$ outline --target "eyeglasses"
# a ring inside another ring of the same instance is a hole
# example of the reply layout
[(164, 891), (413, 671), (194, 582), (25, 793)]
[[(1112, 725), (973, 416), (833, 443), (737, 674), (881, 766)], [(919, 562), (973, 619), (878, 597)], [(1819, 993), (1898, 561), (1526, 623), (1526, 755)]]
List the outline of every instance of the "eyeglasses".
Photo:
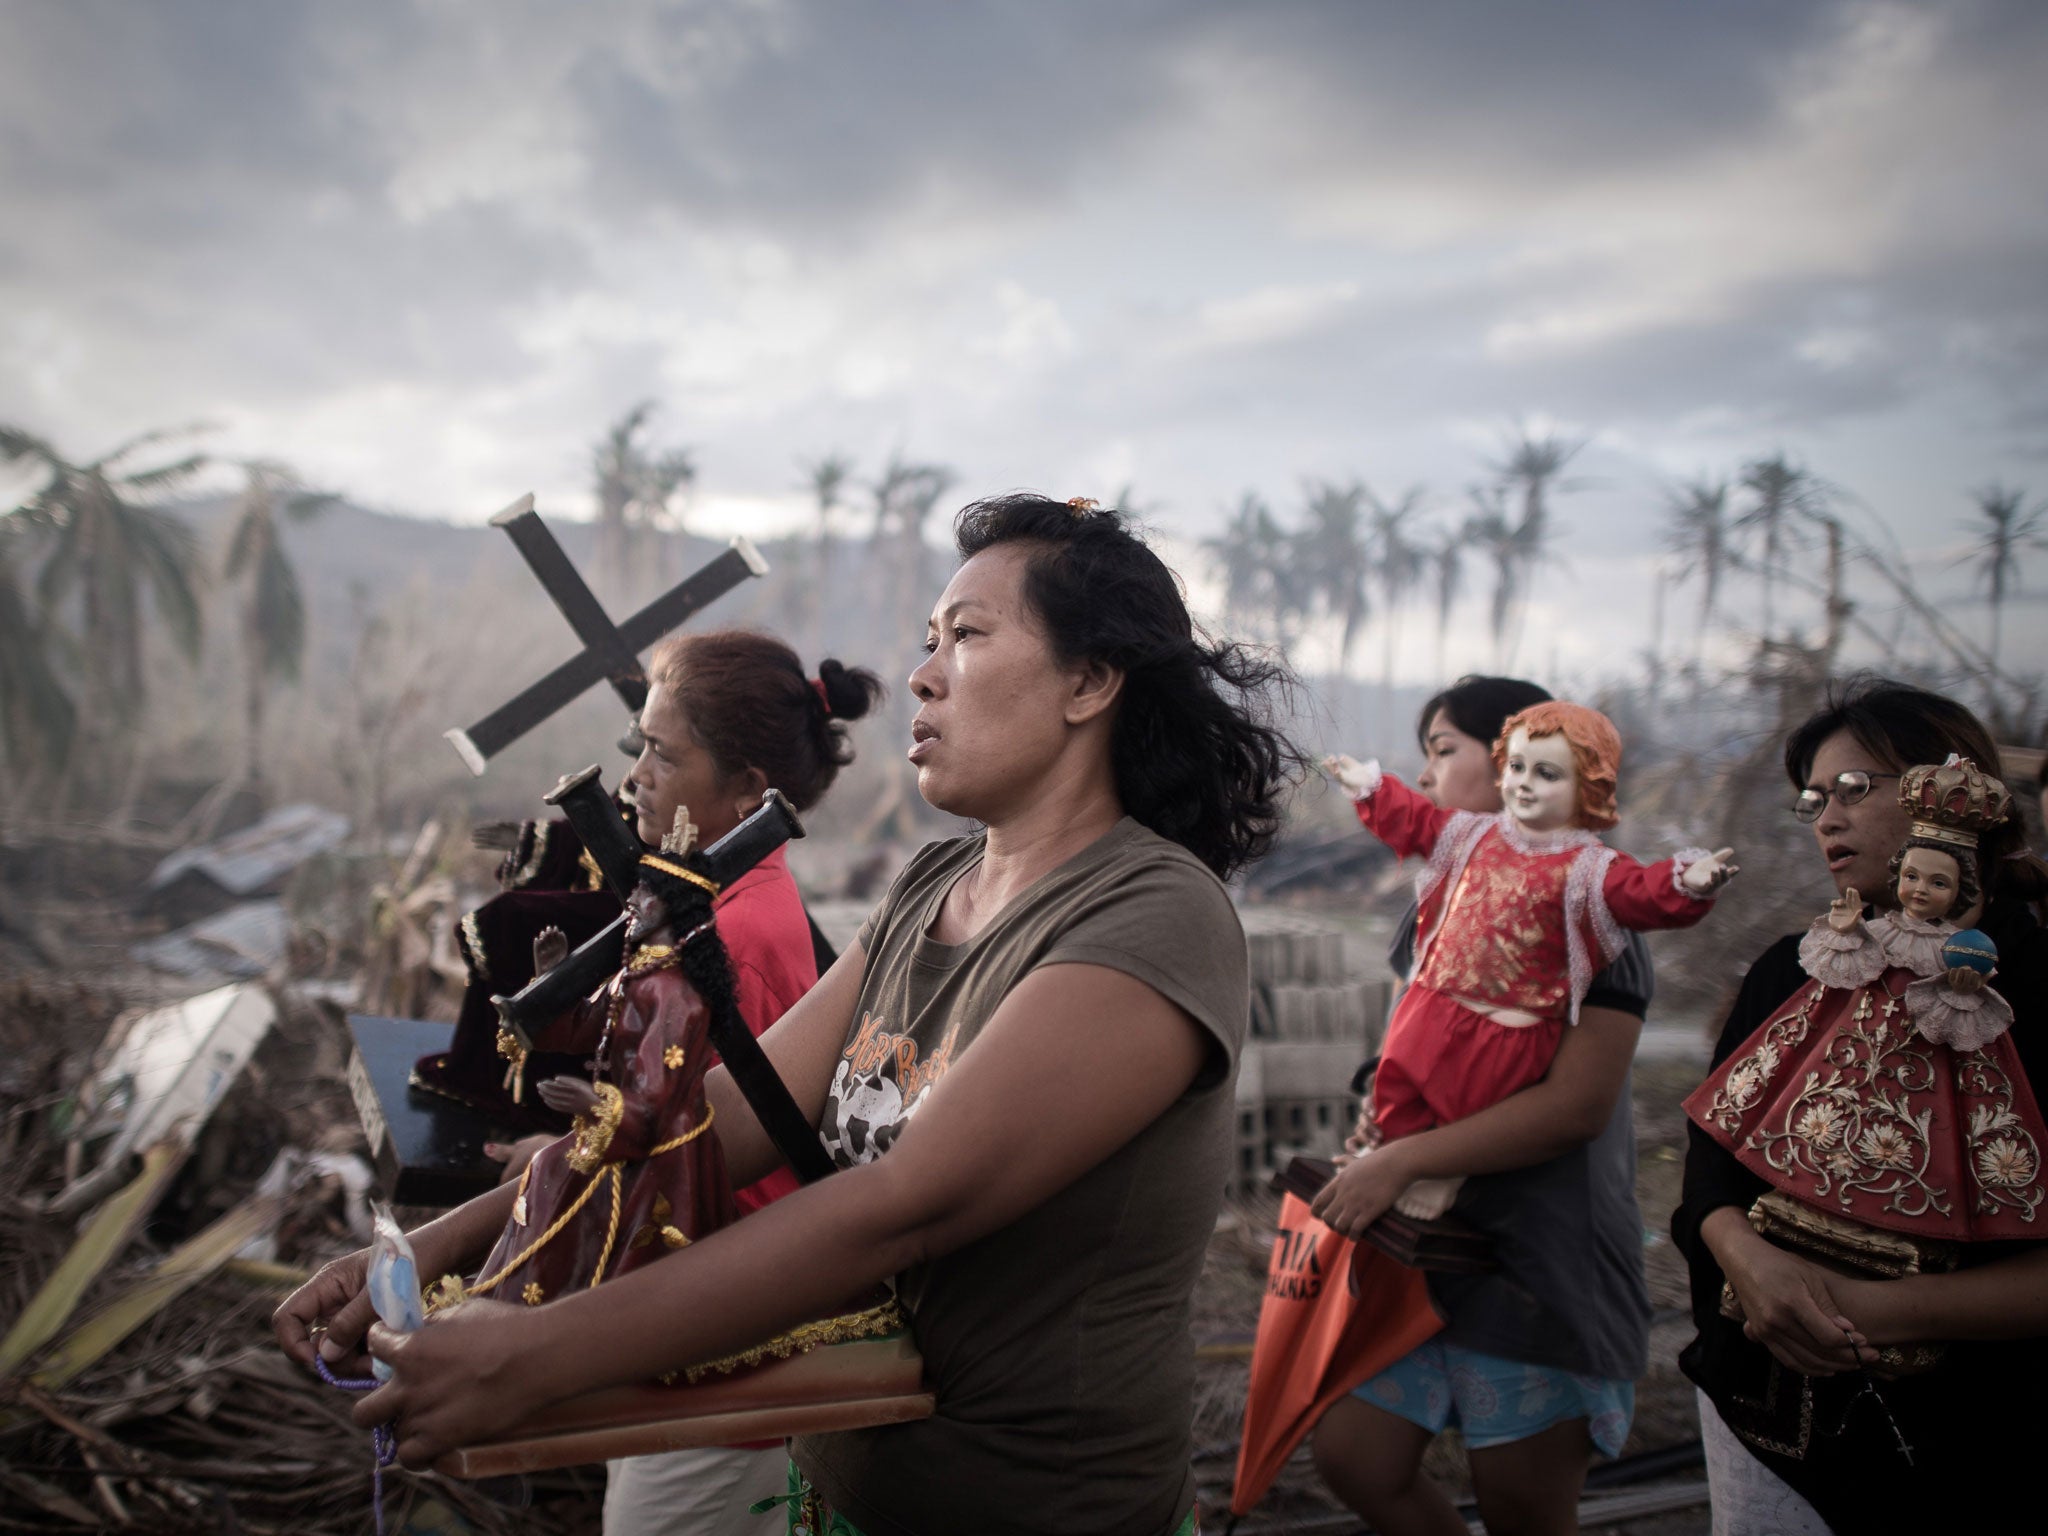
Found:
[(1862, 770), (1848, 770), (1837, 776), (1831, 789), (1808, 788), (1800, 792), (1792, 806), (1792, 814), (1802, 822), (1813, 822), (1819, 817), (1832, 795), (1842, 806), (1855, 805), (1868, 796), (1876, 779), (1901, 779), (1901, 773), (1873, 773)]

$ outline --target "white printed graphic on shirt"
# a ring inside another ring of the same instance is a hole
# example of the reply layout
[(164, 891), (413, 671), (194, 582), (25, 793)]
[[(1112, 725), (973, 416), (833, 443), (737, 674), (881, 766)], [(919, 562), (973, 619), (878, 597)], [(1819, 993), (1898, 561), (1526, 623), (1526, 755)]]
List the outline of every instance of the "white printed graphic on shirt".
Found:
[(864, 1015), (855, 1037), (844, 1051), (829, 1091), (821, 1128), (826, 1149), (842, 1167), (865, 1163), (885, 1153), (951, 1063), (959, 1026), (955, 1022), (939, 1046), (920, 1061), (917, 1043), (911, 1036), (892, 1033), (874, 1015)]

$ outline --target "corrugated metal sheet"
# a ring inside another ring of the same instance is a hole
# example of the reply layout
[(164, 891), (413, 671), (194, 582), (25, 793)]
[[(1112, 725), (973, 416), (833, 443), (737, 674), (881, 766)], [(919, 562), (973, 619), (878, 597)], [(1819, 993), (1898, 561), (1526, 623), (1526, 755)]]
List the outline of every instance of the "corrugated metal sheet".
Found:
[(342, 814), (307, 802), (279, 807), (253, 826), (208, 844), (181, 850), (166, 857), (151, 875), (146, 888), (153, 892), (163, 889), (189, 871), (199, 873), (232, 895), (247, 896), (272, 893), (290, 872), (311, 857), (339, 846), (348, 836), (351, 822)]
[(149, 966), (183, 976), (253, 979), (266, 975), (284, 956), (291, 926), (282, 902), (275, 899), (243, 903), (167, 935), (134, 945), (131, 952)]

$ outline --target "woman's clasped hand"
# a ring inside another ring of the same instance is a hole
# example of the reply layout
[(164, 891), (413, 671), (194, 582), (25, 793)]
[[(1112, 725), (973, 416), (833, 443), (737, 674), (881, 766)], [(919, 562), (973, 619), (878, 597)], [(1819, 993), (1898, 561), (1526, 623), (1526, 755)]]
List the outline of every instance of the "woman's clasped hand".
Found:
[(392, 1378), (353, 1404), (350, 1416), (359, 1427), (399, 1424), (398, 1455), (402, 1465), (422, 1471), (448, 1450), (489, 1441), (544, 1405), (526, 1331), (538, 1315), (527, 1307), (476, 1297), (443, 1310), (411, 1334), (399, 1334), (377, 1321), (369, 1327), (365, 1340), (370, 1354), (391, 1367)]
[(1723, 1270), (1744, 1311), (1744, 1335), (1765, 1347), (1787, 1367), (1806, 1375), (1825, 1376), (1856, 1368), (1869, 1343), (1835, 1295), (1843, 1279), (1764, 1240), (1749, 1228), (1746, 1217), (1733, 1207), (1725, 1207), (1710, 1218), (1702, 1234), (1722, 1257)]

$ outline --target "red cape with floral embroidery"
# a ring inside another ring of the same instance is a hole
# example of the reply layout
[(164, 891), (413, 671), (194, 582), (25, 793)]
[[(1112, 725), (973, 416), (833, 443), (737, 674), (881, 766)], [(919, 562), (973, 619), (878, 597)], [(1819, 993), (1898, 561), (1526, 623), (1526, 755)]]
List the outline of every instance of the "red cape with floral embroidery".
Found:
[(1932, 1239), (1966, 1241), (2048, 1238), (2040, 1160), (2048, 1131), (2008, 1032), (1971, 1051), (1928, 1039), (1915, 1026), (1906, 995), (1927, 968), (1891, 964), (1860, 986), (1832, 986), (1810, 979), (1684, 1102), (1690, 1118), (1771, 1187), (1813, 1208), (1870, 1226)]
[(538, 1304), (636, 1268), (734, 1221), (736, 1212), (721, 1146), (713, 1134), (703, 1081), (713, 1061), (706, 1006), (668, 954), (644, 949), (587, 1007), (616, 1011), (607, 1053), (611, 1065), (596, 1085), (601, 1103), (577, 1119), (574, 1132), (537, 1152), (523, 1176), (511, 1219), (468, 1292)]

